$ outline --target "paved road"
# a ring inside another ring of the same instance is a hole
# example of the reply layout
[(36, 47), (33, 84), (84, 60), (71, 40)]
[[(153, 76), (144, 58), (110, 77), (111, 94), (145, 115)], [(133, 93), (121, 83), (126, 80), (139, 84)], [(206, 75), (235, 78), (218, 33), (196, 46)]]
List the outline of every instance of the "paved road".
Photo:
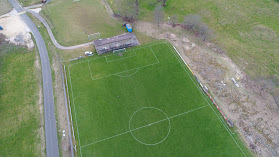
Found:
[[(28, 16), (27, 14), (21, 14), (20, 16), (23, 21), (24, 21), (31, 31), (35, 39), (39, 52), (41, 61), (42, 73), (43, 87), (44, 103), (45, 125), (46, 150), (47, 156), (48, 157), (59, 157), (59, 152), (57, 136), (56, 122), (55, 115), (54, 100), (53, 91), (53, 87), (51, 73), (50, 63), (45, 43), (41, 35), (36, 26)], [(23, 12), (24, 10), (19, 4), (16, 0), (8, 0), (17, 12)]]
[(32, 14), (39, 20), (40, 20), (47, 29), (49, 35), (53, 43), (56, 47), (60, 49), (67, 50), (74, 49), (82, 47), (89, 45), (92, 45), (93, 43), (93, 41), (91, 42), (86, 43), (78, 45), (72, 46), (63, 46), (58, 43), (55, 38), (48, 24), (40, 15), (40, 14), (37, 13), (33, 11), (29, 10), (26, 11)]

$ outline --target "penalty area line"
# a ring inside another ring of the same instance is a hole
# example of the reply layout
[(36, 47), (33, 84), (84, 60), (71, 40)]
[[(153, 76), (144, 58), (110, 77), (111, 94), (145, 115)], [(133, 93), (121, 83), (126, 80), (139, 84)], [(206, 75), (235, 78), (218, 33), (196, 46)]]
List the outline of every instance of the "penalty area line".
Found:
[(161, 123), (159, 122), (165, 121), (179, 116), (195, 111), (209, 106), (211, 105), (206, 105), (201, 107), (188, 111), (187, 111), (177, 115), (164, 119), (148, 124), (134, 129), (118, 134), (107, 138), (105, 138), (101, 140), (91, 143), (81, 146), (81, 148), (91, 145), (107, 140), (115, 137), (129, 133), (133, 131), (138, 130), (142, 128), (144, 128), (150, 126), (154, 124)]

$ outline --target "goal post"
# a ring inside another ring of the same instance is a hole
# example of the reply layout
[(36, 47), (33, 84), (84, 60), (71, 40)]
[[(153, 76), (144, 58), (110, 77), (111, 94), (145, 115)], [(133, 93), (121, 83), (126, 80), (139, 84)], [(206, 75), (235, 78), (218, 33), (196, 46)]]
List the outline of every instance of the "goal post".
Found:
[(95, 40), (100, 38), (100, 33), (98, 31), (97, 33), (89, 34), (88, 35), (88, 40)]
[(118, 54), (119, 53), (126, 52), (126, 49), (124, 47), (123, 49), (113, 50), (113, 54)]

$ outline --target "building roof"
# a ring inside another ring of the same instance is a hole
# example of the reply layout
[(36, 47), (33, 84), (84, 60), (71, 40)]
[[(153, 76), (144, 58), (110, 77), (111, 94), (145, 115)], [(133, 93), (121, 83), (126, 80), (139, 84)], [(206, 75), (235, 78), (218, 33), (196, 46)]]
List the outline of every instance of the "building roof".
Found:
[(126, 33), (116, 36), (104, 39), (99, 39), (94, 41), (94, 44), (98, 54), (100, 55), (104, 53), (110, 52), (114, 50), (131, 47), (134, 46), (140, 45), (136, 37), (133, 33)]
[(94, 43), (95, 46), (99, 46), (107, 44), (121, 41), (126, 40), (133, 38), (136, 38), (134, 34), (132, 33), (126, 33), (116, 36), (108, 38), (95, 40)]

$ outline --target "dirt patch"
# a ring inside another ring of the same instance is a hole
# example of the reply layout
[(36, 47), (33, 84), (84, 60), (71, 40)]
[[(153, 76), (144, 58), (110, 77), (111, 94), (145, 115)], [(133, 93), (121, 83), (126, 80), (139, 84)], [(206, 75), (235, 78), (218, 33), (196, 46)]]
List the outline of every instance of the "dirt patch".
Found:
[[(185, 31), (179, 28), (173, 28), (170, 26), (165, 24), (158, 27), (151, 23), (137, 21), (135, 24), (134, 29), (147, 35), (160, 39), (168, 39), (179, 51), (196, 75), (209, 89), (216, 101), (229, 119), (233, 120), (238, 131), (250, 149), (258, 155), (261, 156), (279, 156), (279, 110), (272, 96), (262, 84), (254, 81), (247, 76), (226, 54), (226, 53), (212, 43), (208, 42), (200, 42), (188, 36), (184, 33)], [(240, 86), (238, 89), (232, 82), (231, 78), (240, 78), (237, 81)], [(269, 35), (273, 33), (265, 29)], [(263, 29), (261, 26), (254, 29)]]
[(5, 29), (0, 32), (7, 36), (7, 40), (11, 43), (15, 44), (16, 45), (21, 45), (26, 46), (29, 48), (27, 49), (32, 49), (34, 46), (33, 40), (32, 40), (29, 28), (27, 26), (20, 18), (15, 10), (12, 10), (11, 12), (1, 18), (0, 19), (1, 26)]

